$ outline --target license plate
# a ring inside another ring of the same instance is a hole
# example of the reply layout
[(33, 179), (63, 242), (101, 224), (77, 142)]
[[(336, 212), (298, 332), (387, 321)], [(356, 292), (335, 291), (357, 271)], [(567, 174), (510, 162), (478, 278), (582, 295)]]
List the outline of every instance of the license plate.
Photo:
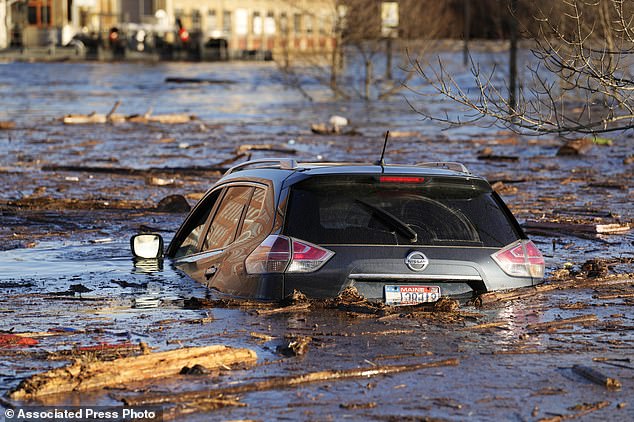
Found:
[(436, 302), (441, 298), (440, 286), (419, 286), (397, 285), (385, 285), (385, 302), (387, 305), (396, 306), (413, 305), (423, 303)]

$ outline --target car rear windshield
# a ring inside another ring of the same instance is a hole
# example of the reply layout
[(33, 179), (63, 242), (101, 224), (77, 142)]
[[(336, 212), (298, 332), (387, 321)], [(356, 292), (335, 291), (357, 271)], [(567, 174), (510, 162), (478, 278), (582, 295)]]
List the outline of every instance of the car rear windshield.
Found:
[(521, 237), (507, 213), (492, 192), (488, 184), (476, 179), (441, 177), (429, 178), (405, 176), (316, 176), (292, 185), (285, 223), (285, 234), (318, 244), (341, 244), (442, 245), (500, 247), (511, 243)]

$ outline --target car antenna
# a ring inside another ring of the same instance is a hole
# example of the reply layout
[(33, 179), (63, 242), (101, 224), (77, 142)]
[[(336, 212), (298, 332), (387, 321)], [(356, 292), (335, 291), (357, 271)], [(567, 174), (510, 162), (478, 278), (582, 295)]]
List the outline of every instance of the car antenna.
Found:
[(383, 147), (380, 159), (377, 163), (377, 164), (381, 166), (381, 171), (383, 174), (384, 170), (384, 167), (385, 163), (384, 156), (387, 144), (389, 137), (389, 130), (387, 130), (385, 134), (384, 144)]

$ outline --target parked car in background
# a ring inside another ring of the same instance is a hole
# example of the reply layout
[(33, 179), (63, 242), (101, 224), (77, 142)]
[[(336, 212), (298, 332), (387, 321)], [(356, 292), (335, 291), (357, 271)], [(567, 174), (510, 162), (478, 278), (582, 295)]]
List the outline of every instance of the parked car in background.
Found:
[[(287, 159), (265, 159), (246, 162), (232, 168), (210, 189), (192, 210), (176, 233), (165, 253), (177, 268), (210, 288), (231, 296), (271, 300), (278, 300), (296, 290), (315, 298), (333, 297), (351, 285), (367, 298), (395, 305), (434, 302), (445, 296), (468, 297), (488, 291), (535, 285), (543, 281), (544, 259), (535, 244), (528, 239), (507, 207), (486, 180), (470, 173), (463, 165), (456, 163), (423, 163), (416, 165), (392, 165), (345, 163), (301, 163)], [(156, 234), (140, 234), (131, 239), (136, 257), (154, 258), (162, 255), (162, 239)]]

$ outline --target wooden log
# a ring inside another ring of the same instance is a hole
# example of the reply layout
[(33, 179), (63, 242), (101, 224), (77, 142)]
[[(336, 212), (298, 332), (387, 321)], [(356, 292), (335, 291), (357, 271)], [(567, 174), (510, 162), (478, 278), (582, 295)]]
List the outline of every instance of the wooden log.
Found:
[(609, 389), (620, 389), (622, 385), (620, 381), (617, 379), (609, 377), (598, 371), (590, 367), (582, 365), (575, 365), (571, 368), (573, 372), (598, 385), (604, 386)]
[(187, 123), (191, 121), (196, 119), (196, 117), (191, 115), (185, 114), (163, 114), (161, 115), (157, 115), (147, 116), (146, 119), (147, 122), (166, 124), (180, 124)]
[(261, 381), (223, 388), (211, 389), (170, 394), (150, 394), (126, 397), (120, 398), (127, 406), (136, 406), (165, 403), (194, 402), (198, 400), (250, 392), (293, 387), (310, 383), (361, 378), (367, 378), (380, 375), (384, 375), (443, 366), (459, 366), (459, 359), (447, 359), (445, 360), (405, 365), (395, 365), (377, 366), (344, 370), (327, 370), (292, 376), (274, 377)]
[(215, 369), (236, 364), (254, 364), (257, 358), (256, 353), (249, 349), (240, 349), (232, 348), (222, 345), (186, 348), (117, 359), (112, 361), (100, 361), (78, 360), (67, 366), (51, 370), (41, 374), (37, 374), (21, 382), (19, 386), (9, 394), (9, 398), (16, 400), (30, 400), (44, 395), (77, 391), (85, 391), (134, 382), (177, 375), (183, 367), (198, 364), (210, 369)]
[(64, 124), (72, 125), (75, 124), (103, 124), (107, 122), (106, 115), (96, 113), (86, 114), (70, 114), (63, 117), (62, 120)]
[(15, 123), (11, 121), (0, 121), (0, 130), (5, 130), (14, 129), (15, 127)]

